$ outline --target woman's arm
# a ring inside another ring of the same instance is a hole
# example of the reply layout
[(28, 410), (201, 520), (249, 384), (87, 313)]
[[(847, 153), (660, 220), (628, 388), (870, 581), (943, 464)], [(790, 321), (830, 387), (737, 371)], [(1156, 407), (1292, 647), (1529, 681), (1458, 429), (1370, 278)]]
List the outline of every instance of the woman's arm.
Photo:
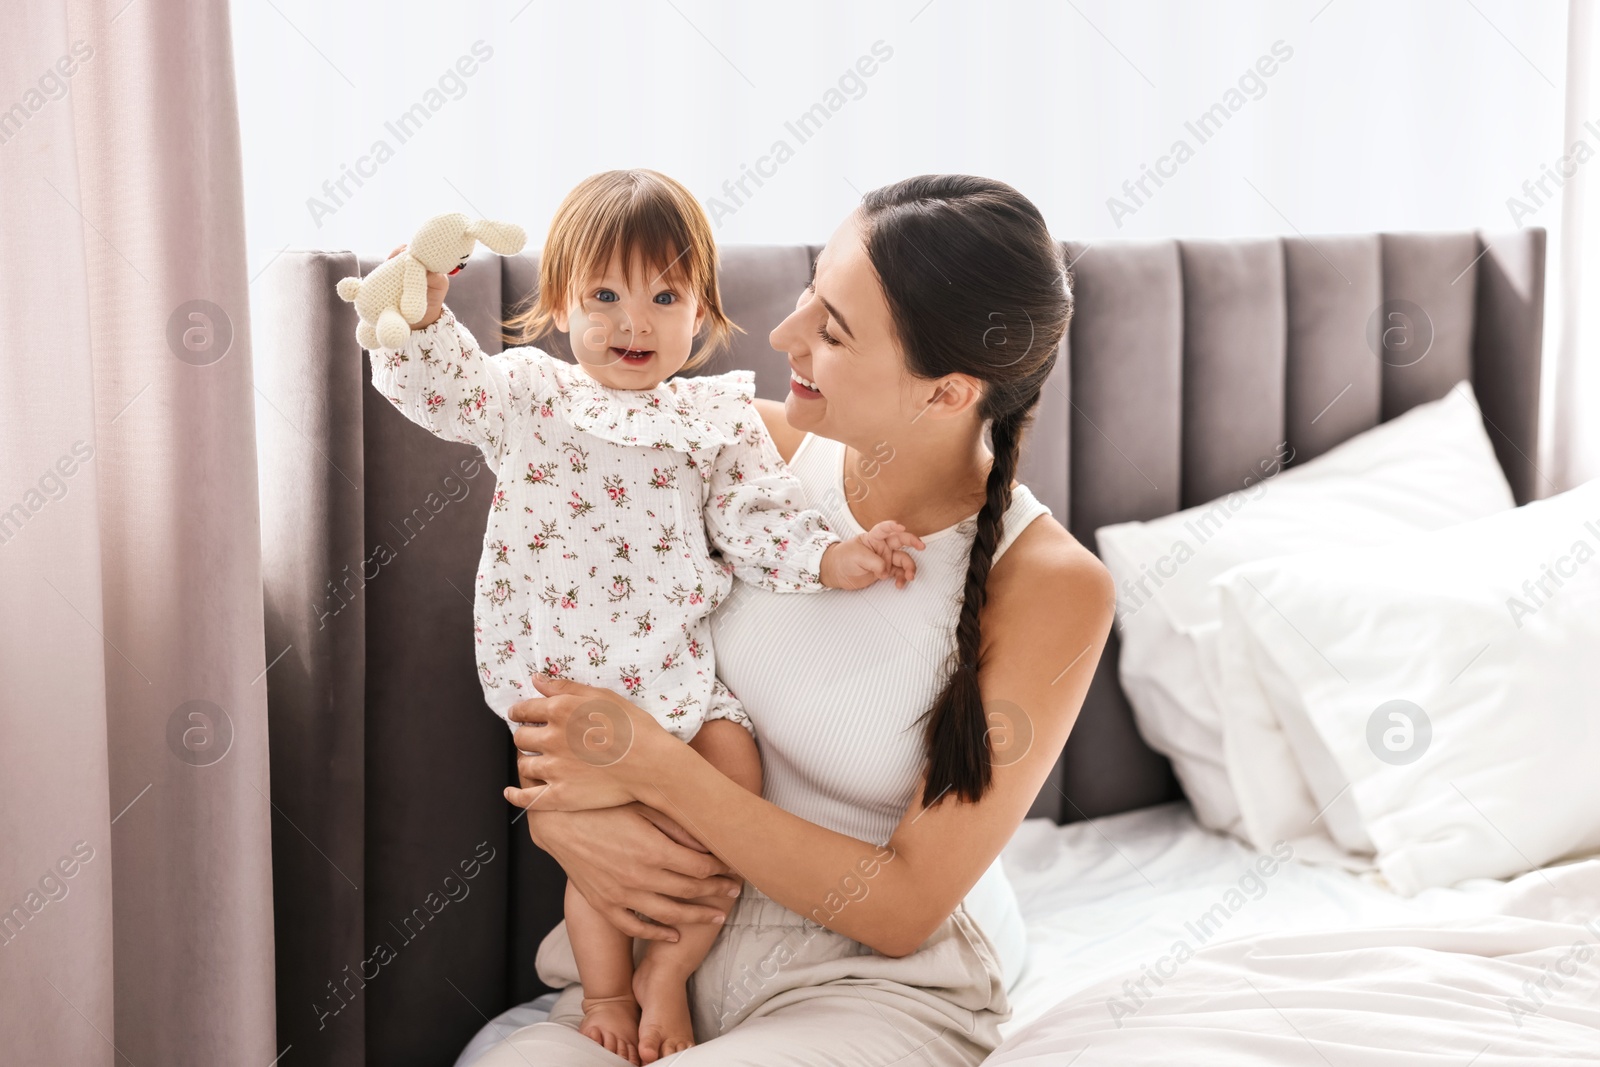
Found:
[[(528, 814), (529, 833), (535, 845), (555, 858), (592, 906), (606, 915), (617, 929), (636, 937), (659, 940), (676, 940), (678, 925), (715, 922), (718, 910), (684, 901), (728, 894), (730, 906), (739, 886), (723, 862), (698, 848), (692, 837), (660, 813), (639, 803), (621, 807), (571, 812), (531, 810)], [(653, 919), (657, 925), (638, 919), (634, 911)]]
[[(518, 721), (546, 723), (517, 731), (518, 749), (541, 753), (518, 761), (524, 777), (552, 784), (507, 796), (536, 807), (584, 807), (638, 800), (672, 817), (744, 878), (787, 907), (888, 956), (913, 952), (954, 909), (1007, 843), (1045, 781), (1077, 716), (1112, 622), (1114, 588), (1105, 567), (1051, 519), (1032, 522), (991, 573), (983, 616), (984, 650), (979, 684), (989, 713), (994, 761), (993, 787), (977, 804), (949, 800), (924, 810), (914, 801), (884, 849), (814, 825), (738, 788), (682, 743), (675, 743), (647, 714), (600, 690), (564, 683), (539, 687), (557, 697), (521, 704), (511, 713)], [(610, 762), (575, 756), (565, 743), (567, 718), (573, 710), (594, 699), (612, 699), (634, 725), (629, 753)]]

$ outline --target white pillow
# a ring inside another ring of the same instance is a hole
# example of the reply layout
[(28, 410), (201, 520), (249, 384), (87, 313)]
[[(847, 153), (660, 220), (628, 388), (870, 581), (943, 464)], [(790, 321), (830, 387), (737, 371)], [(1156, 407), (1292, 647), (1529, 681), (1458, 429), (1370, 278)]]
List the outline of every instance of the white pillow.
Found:
[[(1099, 551), (1118, 586), (1119, 674), (1145, 742), (1168, 757), (1202, 825), (1248, 836), (1224, 751), (1223, 724), (1217, 699), (1220, 608), (1210, 580), (1238, 564), (1271, 556), (1352, 544), (1380, 544), (1406, 533), (1445, 527), (1511, 508), (1515, 501), (1490, 444), (1469, 383), (1462, 381), (1439, 400), (1420, 405), (1299, 466), (1275, 473), (1292, 454), (1286, 443), (1225, 498), (1149, 521), (1110, 525), (1097, 530)], [(1279, 733), (1277, 757), (1256, 771), (1280, 775), (1279, 788), (1296, 783), (1310, 801), (1287, 745)]]
[[(1260, 850), (1270, 849), (1277, 842), (1289, 842), (1301, 859), (1339, 864), (1355, 869), (1371, 869), (1371, 845), (1358, 821), (1336, 802), (1344, 779), (1336, 767), (1329, 773), (1330, 759), (1296, 732), (1286, 731), (1265, 689), (1277, 680), (1272, 662), (1263, 663), (1236, 618), (1236, 608), (1224, 597), (1215, 642), (1217, 676), (1211, 688), (1223, 710), (1223, 751), (1241, 813), (1238, 834)], [(1219, 586), (1237, 572), (1231, 570), (1216, 580)]]
[[(1375, 847), (1378, 869), (1404, 895), (1474, 877), (1507, 877), (1600, 845), (1600, 479), (1559, 496), (1448, 529), (1408, 536), (1390, 544), (1269, 559), (1235, 568), (1214, 584), (1224, 606), (1222, 679), (1229, 694), (1224, 732), (1233, 733), (1235, 712), (1276, 717), (1335, 836), (1349, 847)], [(1260, 797), (1241, 795), (1246, 823), (1281, 824), (1281, 813), (1249, 810)]]

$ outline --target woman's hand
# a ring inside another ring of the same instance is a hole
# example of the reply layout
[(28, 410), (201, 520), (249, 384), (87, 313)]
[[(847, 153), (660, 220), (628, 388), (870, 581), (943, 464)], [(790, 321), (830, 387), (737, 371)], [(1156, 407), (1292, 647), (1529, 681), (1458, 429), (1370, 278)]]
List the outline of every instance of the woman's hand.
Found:
[(519, 753), (516, 769), (526, 785), (504, 789), (507, 801), (529, 810), (576, 811), (615, 807), (643, 799), (638, 793), (656, 778), (659, 766), (653, 758), (661, 745), (675, 740), (649, 714), (614, 692), (564, 679), (534, 677), (534, 687), (543, 696), (519, 702), (508, 711), (511, 720), (525, 724), (517, 729), (513, 738)]
[[(529, 833), (536, 845), (557, 860), (583, 896), (619, 930), (636, 937), (654, 940), (675, 940), (682, 925), (711, 923), (722, 913), (717, 909), (684, 901), (708, 897), (728, 897), (730, 904), (739, 885), (726, 865), (705, 851), (671, 819), (644, 805), (632, 804), (622, 807), (582, 812), (528, 811)], [(640, 919), (634, 912), (649, 917), (654, 923)]]
[[(413, 331), (423, 329), (433, 324), (442, 313), (443, 305), (449, 286), (449, 277), (445, 274), (426, 272), (427, 290), (427, 308), (422, 318), (412, 325)], [(387, 259), (392, 259), (406, 249), (407, 245), (403, 243), (388, 255)]]

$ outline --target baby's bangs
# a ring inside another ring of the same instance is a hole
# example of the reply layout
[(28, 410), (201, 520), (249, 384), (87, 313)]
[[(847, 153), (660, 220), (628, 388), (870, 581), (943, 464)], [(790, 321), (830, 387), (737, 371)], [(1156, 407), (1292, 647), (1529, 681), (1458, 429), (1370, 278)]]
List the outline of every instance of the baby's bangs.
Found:
[(653, 183), (615, 189), (608, 203), (598, 204), (589, 217), (589, 233), (577, 235), (579, 278), (589, 278), (604, 272), (614, 258), (624, 264), (630, 280), (667, 285), (692, 293), (703, 293), (706, 280), (714, 274), (714, 254), (699, 236), (670, 191)]
[(517, 332), (505, 334), (508, 343), (527, 344), (549, 333), (563, 305), (582, 296), (582, 290), (607, 271), (615, 259), (629, 272), (628, 284), (663, 285), (698, 300), (706, 316), (706, 343), (696, 358), (702, 360), (725, 344), (737, 327), (727, 319), (720, 302), (715, 241), (707, 215), (686, 187), (666, 176), (650, 170), (608, 171), (585, 179), (565, 198), (557, 210), (545, 242), (538, 289), (530, 306), (507, 321)]

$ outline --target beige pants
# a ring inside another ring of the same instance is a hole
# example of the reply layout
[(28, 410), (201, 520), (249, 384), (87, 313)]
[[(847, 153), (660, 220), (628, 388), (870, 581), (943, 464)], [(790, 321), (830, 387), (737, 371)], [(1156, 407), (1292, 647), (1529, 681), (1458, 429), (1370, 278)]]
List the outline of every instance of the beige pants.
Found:
[[(980, 1063), (999, 1042), (998, 1025), (1011, 1015), (995, 949), (962, 904), (916, 952), (901, 958), (885, 957), (788, 909), (746, 884), (711, 952), (690, 981), (689, 997), (698, 1046), (657, 1061), (661, 1064), (780, 1067), (920, 1065), (967, 1067)], [(617, 1067), (627, 1062), (577, 1032), (582, 994), (564, 923), (544, 939), (537, 958), (538, 974), (548, 984), (563, 989), (548, 1021), (516, 1030), (476, 1062), (473, 1067), (524, 1067), (528, 1066)]]

